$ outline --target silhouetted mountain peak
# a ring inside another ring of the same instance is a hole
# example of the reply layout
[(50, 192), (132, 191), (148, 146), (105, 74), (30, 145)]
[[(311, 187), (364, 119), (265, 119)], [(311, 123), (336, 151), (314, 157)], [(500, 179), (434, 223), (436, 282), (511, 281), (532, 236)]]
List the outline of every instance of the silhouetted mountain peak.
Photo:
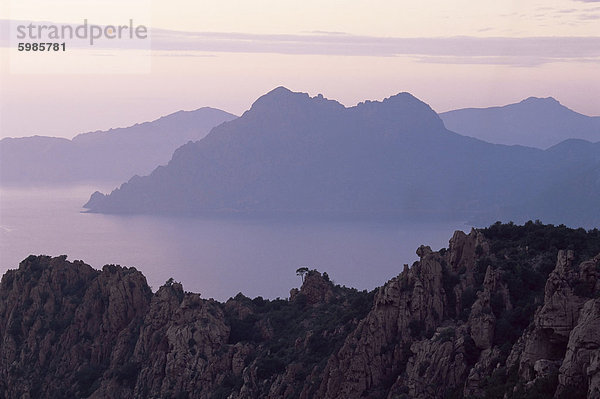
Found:
[(381, 101), (373, 101), (369, 100), (357, 104), (356, 108), (375, 108), (379, 110), (394, 111), (410, 110), (412, 112), (420, 110), (419, 114), (430, 114), (430, 116), (435, 116), (436, 114), (429, 105), (407, 92), (400, 92)]
[(590, 117), (577, 112), (562, 104), (553, 97), (540, 98), (536, 97), (529, 97), (519, 102), (507, 105), (484, 108), (468, 108), (451, 111), (440, 114), (447, 128), (455, 132), (498, 144), (530, 146), (540, 148), (548, 148), (566, 139), (573, 138), (583, 139), (592, 142), (600, 141), (600, 117)]
[(128, 127), (82, 133), (71, 139), (38, 136), (0, 141), (0, 184), (23, 185), (30, 184), (87, 181), (116, 181), (128, 178), (134, 174), (147, 174), (159, 165), (167, 163), (176, 148), (189, 141), (202, 139), (214, 127), (238, 117), (234, 115), (214, 108), (206, 107), (188, 111), (179, 111), (149, 122), (137, 123)]
[(265, 96), (269, 96), (269, 95), (274, 96), (281, 95), (279, 96), (284, 96), (298, 94), (307, 94), (305, 93), (295, 93), (293, 92), (289, 89), (283, 86), (279, 86), (264, 95)]
[(389, 97), (383, 100), (383, 103), (417, 103), (426, 105), (426, 104), (411, 94), (407, 92), (401, 92), (397, 94)]
[(431, 107), (408, 92), (402, 92), (384, 99), (383, 101), (367, 101), (360, 103), (355, 107), (355, 111), (363, 117), (367, 116), (387, 123), (394, 122), (394, 124), (400, 123), (403, 127), (403, 130), (419, 133), (445, 130), (443, 123), (438, 115)]
[(276, 106), (292, 102), (302, 102), (311, 99), (307, 93), (294, 92), (282, 86), (279, 86), (258, 98), (252, 105), (251, 110), (257, 107), (272, 106)]
[(561, 105), (559, 101), (552, 97), (547, 97), (543, 98), (531, 96), (525, 99), (520, 102), (522, 104), (540, 104), (551, 105), (549, 104), (557, 105)]
[(356, 107), (361, 108), (359, 107), (379, 106), (383, 104), (390, 106), (390, 105), (397, 106), (403, 106), (413, 104), (417, 104), (421, 106), (429, 107), (428, 105), (417, 98), (411, 94), (407, 92), (401, 92), (386, 98), (381, 101), (373, 100), (367, 100), (363, 102), (358, 103)]
[(257, 99), (246, 114), (263, 117), (267, 114), (271, 118), (295, 116), (304, 117), (309, 114), (314, 115), (326, 115), (331, 116), (346, 111), (364, 117), (368, 117), (372, 119), (393, 120), (405, 122), (409, 120), (413, 122), (425, 122), (439, 129), (443, 129), (443, 125), (437, 114), (425, 103), (407, 92), (402, 92), (379, 101), (368, 100), (347, 108), (337, 101), (328, 99), (321, 94), (313, 97), (306, 93), (292, 91), (284, 87), (280, 86)]
[[(486, 222), (503, 217), (548, 219), (574, 225), (590, 225), (597, 220), (596, 190), (581, 190), (585, 185), (571, 183), (571, 177), (595, 167), (597, 149), (575, 148), (557, 155), (537, 149), (493, 145), (446, 131), (440, 118), (429, 106), (408, 93), (400, 93), (381, 101), (366, 101), (349, 108), (318, 95), (314, 97), (280, 87), (261, 97), (242, 117), (214, 128), (204, 139), (179, 147), (168, 164), (155, 169), (151, 175), (132, 179), (109, 195), (95, 194), (86, 206), (91, 212), (195, 215), (214, 212), (289, 215), (343, 215), (364, 217), (370, 215), (437, 220), (444, 218), (475, 218)], [(529, 117), (492, 117), (488, 129), (506, 121), (528, 126), (542, 118), (546, 122), (548, 113), (530, 107)], [(580, 182), (592, 182), (593, 175), (584, 174)], [(571, 190), (559, 190), (567, 183)], [(545, 126), (556, 125), (551, 119)]]
[(516, 104), (512, 105), (505, 106), (510, 107), (521, 108), (523, 112), (542, 112), (546, 113), (549, 112), (576, 113), (559, 102), (559, 101), (552, 97), (547, 97), (543, 98), (537, 97), (529, 97)]
[(257, 99), (253, 104), (251, 108), (247, 113), (261, 113), (266, 112), (270, 114), (274, 114), (302, 113), (307, 111), (314, 112), (318, 110), (327, 111), (336, 109), (340, 110), (346, 108), (337, 101), (327, 99), (320, 94), (314, 97), (310, 97), (307, 93), (298, 92), (294, 92), (282, 86), (274, 89)]

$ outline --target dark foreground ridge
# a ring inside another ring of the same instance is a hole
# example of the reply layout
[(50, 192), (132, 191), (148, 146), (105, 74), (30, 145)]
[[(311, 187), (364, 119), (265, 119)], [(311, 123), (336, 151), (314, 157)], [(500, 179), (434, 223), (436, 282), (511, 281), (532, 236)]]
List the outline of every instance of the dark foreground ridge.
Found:
[(68, 262), (65, 257), (30, 256), (3, 276), (0, 287), (0, 397), (196, 398), (600, 398), (600, 232), (530, 222), (522, 226), (497, 224), (466, 234), (457, 230), (447, 248), (436, 252), (423, 245), (417, 250), (420, 260), (371, 293), (334, 285), (325, 274), (310, 270), (299, 290), (293, 289), (288, 300), (251, 299), (240, 294), (224, 303), (202, 299), (199, 294), (185, 292), (181, 284), (170, 280), (153, 295), (143, 275), (134, 268), (106, 265), (100, 272), (80, 261)]

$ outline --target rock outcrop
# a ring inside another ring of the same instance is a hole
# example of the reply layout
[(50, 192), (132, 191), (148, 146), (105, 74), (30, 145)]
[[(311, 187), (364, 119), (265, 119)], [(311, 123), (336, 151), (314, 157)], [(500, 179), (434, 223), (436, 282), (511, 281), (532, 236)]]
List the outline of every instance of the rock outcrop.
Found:
[[(560, 367), (558, 378), (559, 382), (558, 394), (577, 392), (583, 397), (584, 393), (591, 398), (600, 397), (600, 299), (596, 298), (585, 302), (580, 311), (577, 320), (577, 324), (570, 332), (565, 356)], [(598, 295), (600, 282), (600, 256), (595, 259), (581, 264), (578, 281), (585, 290), (592, 288), (592, 292)]]
[[(587, 391), (588, 381), (587, 368), (594, 353), (598, 353), (598, 339), (586, 340), (586, 334), (599, 337), (600, 331), (594, 321), (593, 301), (590, 296), (597, 295), (600, 272), (600, 256), (576, 266), (574, 251), (559, 251), (555, 269), (551, 273), (545, 285), (544, 303), (536, 312), (532, 327), (521, 339), (520, 345), (515, 347), (509, 361), (509, 366), (518, 365), (519, 374), (526, 387), (532, 387), (539, 381), (545, 381), (557, 377), (560, 369), (558, 394), (564, 392), (567, 387), (578, 392), (583, 389)], [(586, 303), (590, 305), (584, 313), (587, 318), (579, 325), (580, 314)]]
[[(263, 398), (484, 398), (488, 397), (599, 398), (600, 390), (600, 233), (576, 231), (533, 223), (521, 226), (495, 224), (488, 229), (454, 233), (448, 249), (434, 251), (425, 245), (417, 249), (419, 260), (372, 293), (334, 285), (325, 274), (308, 270), (301, 288), (293, 290), (289, 300), (250, 299), (240, 294), (224, 303), (202, 299), (199, 294), (184, 292), (182, 284), (169, 280), (153, 294), (138, 270), (108, 264), (100, 272), (80, 261), (68, 262), (65, 257), (30, 256), (3, 276), (0, 288), (0, 397), (185, 398), (219, 398), (240, 399)], [(567, 243), (571, 250), (556, 250), (556, 243)]]
[(440, 323), (445, 309), (445, 297), (442, 284), (442, 265), (443, 257), (437, 253), (433, 253), (429, 247), (420, 247), (417, 252), (421, 259), (406, 272), (390, 281), (378, 290), (372, 310), (348, 338), (340, 350), (329, 359), (318, 395), (323, 398), (346, 397), (362, 397), (366, 395), (377, 397), (382, 395), (381, 389), (387, 381), (392, 381), (405, 370), (411, 352), (407, 349), (415, 338), (422, 336), (429, 330), (435, 329)]
[(80, 261), (68, 263), (65, 256), (54, 258), (31, 256), (21, 263), (19, 270), (8, 271), (3, 277), (0, 292), (0, 334), (2, 348), (0, 362), (2, 396), (11, 397), (87, 397), (98, 387), (94, 385), (104, 374), (114, 373), (111, 364), (124, 364), (132, 355), (131, 335), (148, 310), (152, 294), (143, 275), (133, 268), (122, 268), (107, 264), (101, 273)]
[(329, 282), (328, 277), (324, 277), (321, 273), (315, 270), (309, 270), (303, 280), (303, 283), (300, 290), (296, 289), (291, 290), (290, 295), (290, 300), (305, 300), (308, 304), (313, 305), (327, 303), (334, 298), (333, 285)]

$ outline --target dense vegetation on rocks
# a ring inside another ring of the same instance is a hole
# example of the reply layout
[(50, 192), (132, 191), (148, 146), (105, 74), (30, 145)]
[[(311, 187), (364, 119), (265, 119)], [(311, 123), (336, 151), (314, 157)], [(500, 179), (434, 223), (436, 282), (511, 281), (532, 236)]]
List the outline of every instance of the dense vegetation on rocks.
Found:
[(249, 298), (240, 293), (223, 304), (183, 290), (182, 284), (170, 280), (153, 294), (138, 270), (108, 264), (100, 272), (79, 261), (70, 262), (64, 257), (30, 256), (3, 276), (0, 286), (0, 397), (185, 398), (523, 398), (600, 397), (600, 232), (527, 222), (524, 226), (497, 223), (487, 228), (453, 234), (448, 247), (435, 252), (425, 245), (416, 250), (420, 259), (372, 293), (338, 286), (316, 270), (307, 271), (301, 289), (292, 289), (288, 299)]

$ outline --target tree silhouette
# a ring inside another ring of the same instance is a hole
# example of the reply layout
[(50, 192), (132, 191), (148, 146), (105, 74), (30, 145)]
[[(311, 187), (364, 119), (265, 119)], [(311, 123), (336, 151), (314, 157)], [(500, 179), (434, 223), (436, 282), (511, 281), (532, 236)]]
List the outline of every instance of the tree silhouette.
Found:
[(304, 283), (304, 279), (306, 274), (309, 270), (308, 267), (301, 267), (296, 270), (296, 274), (302, 278), (302, 283)]

